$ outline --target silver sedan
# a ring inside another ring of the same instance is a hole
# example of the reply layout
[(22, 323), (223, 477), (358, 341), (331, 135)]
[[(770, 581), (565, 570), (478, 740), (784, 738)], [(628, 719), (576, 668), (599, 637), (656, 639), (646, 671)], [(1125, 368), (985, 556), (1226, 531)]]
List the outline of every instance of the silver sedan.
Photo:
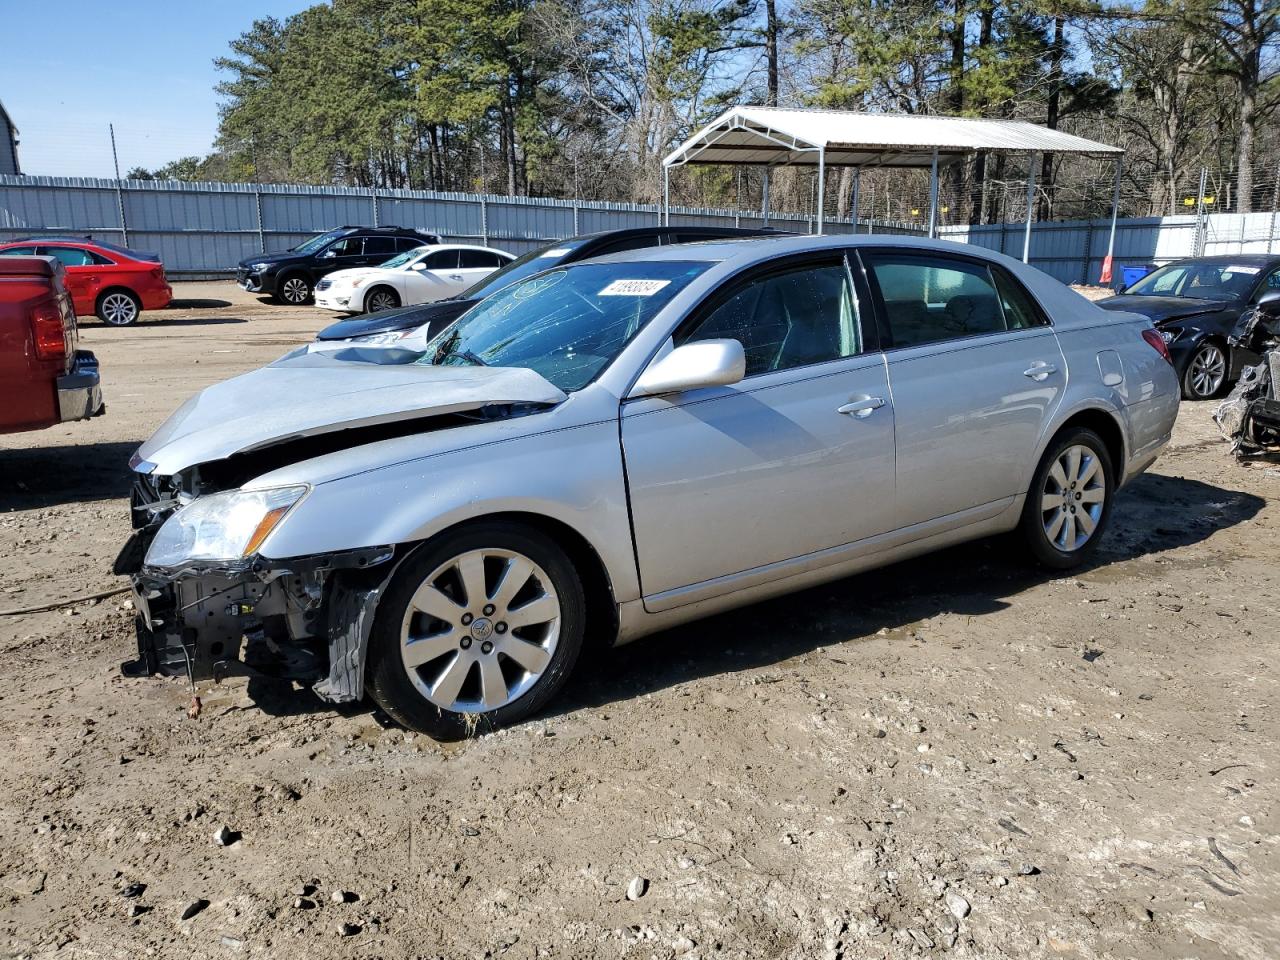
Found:
[(513, 722), (543, 707), (564, 684), (585, 644), (619, 644), (673, 625), (973, 538), (1017, 530), (1035, 561), (1058, 570), (1085, 562), (1103, 538), (1118, 489), (1151, 464), (1170, 437), (1179, 386), (1163, 341), (1144, 317), (1103, 311), (1036, 269), (976, 247), (895, 237), (800, 237), (710, 243), (641, 250), (550, 270), (504, 289), (466, 313), (420, 353), (358, 350), (295, 355), (203, 391), (178, 410), (135, 455), (134, 532), (116, 564), (132, 580), (138, 613), (138, 657), (125, 672), (178, 674), (196, 681), (235, 672), (259, 672), (304, 681), (329, 702), (372, 698), (403, 725), (443, 738)]

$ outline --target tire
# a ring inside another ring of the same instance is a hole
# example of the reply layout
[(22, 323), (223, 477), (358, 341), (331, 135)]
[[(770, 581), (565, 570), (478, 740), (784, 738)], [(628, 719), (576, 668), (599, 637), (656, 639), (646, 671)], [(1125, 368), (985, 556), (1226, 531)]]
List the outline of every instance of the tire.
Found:
[[(366, 689), (378, 705), (401, 725), (440, 740), (455, 740), (515, 723), (541, 709), (562, 688), (579, 656), (587, 623), (583, 586), (571, 562), (553, 541), (535, 530), (503, 521), (466, 526), (427, 542), (406, 559), (391, 580), (378, 607), (369, 643)], [(468, 598), (467, 582), (484, 595), (481, 602)], [(510, 572), (518, 578), (509, 586), (504, 578)], [(507, 625), (514, 617), (529, 622)]]
[[(1096, 549), (1106, 529), (1115, 492), (1114, 468), (1105, 444), (1094, 431), (1082, 427), (1064, 429), (1051, 442), (1033, 476), (1020, 523), (1020, 531), (1035, 559), (1043, 565), (1055, 569), (1068, 569), (1086, 562)], [(1086, 523), (1093, 526), (1084, 531)]]
[(369, 291), (366, 295), (364, 304), (365, 312), (369, 313), (396, 308), (402, 305), (399, 294), (393, 288), (386, 286), (377, 286)]
[(1220, 394), (1227, 381), (1230, 364), (1230, 359), (1226, 349), (1216, 340), (1206, 340), (1197, 346), (1188, 361), (1182, 375), (1182, 394), (1185, 399), (1194, 400), (1208, 400)]
[(305, 274), (295, 272), (284, 275), (277, 280), (276, 291), (276, 298), (279, 302), (293, 306), (300, 306), (310, 302), (312, 295), (312, 284)]
[(142, 306), (140, 299), (131, 291), (121, 288), (115, 288), (102, 292), (95, 305), (95, 314), (104, 323), (111, 326), (126, 326), (134, 324), (141, 314)]

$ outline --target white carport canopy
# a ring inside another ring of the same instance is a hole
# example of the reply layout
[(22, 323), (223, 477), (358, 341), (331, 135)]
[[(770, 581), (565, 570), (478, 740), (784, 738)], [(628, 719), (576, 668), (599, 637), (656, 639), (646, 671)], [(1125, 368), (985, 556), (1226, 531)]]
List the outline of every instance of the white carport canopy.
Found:
[[(737, 164), (816, 167), (818, 171), (817, 232), (823, 231), (824, 170), (828, 166), (851, 166), (857, 168), (930, 168), (929, 236), (936, 232), (938, 167), (978, 152), (1031, 153), (1031, 173), (1028, 184), (1028, 214), (1024, 261), (1027, 257), (1036, 157), (1044, 153), (1075, 154), (1116, 159), (1116, 184), (1118, 188), (1122, 149), (1023, 121), (741, 106), (728, 111), (690, 137), (664, 159), (664, 222), (669, 218), (669, 172), (672, 167), (693, 164)], [(857, 188), (855, 179), (855, 220)], [(1113, 224), (1116, 204), (1113, 200)]]

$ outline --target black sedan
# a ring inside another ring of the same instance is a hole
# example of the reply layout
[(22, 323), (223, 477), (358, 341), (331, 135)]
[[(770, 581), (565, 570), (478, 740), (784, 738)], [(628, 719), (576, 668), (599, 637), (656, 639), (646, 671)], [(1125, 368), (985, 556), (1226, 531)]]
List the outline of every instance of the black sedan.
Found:
[(1280, 289), (1280, 255), (1243, 254), (1205, 257), (1183, 260), (1162, 267), (1113, 297), (1097, 302), (1104, 309), (1134, 312), (1151, 318), (1167, 344), (1181, 379), (1183, 397), (1202, 401), (1215, 396), (1238, 377), (1243, 366), (1259, 362), (1258, 356), (1229, 344), (1228, 337), (1242, 313), (1257, 303), (1259, 297), (1270, 289)]
[[(390, 345), (426, 324), (425, 340), (432, 337), (480, 300), (529, 275), (564, 264), (623, 251), (680, 243), (750, 237), (786, 235), (778, 230), (703, 226), (655, 226), (623, 229), (584, 235), (547, 244), (518, 258), (455, 297), (431, 303), (394, 309), (339, 321), (320, 331), (316, 340)], [(423, 340), (423, 336), (414, 336), (415, 341)]]

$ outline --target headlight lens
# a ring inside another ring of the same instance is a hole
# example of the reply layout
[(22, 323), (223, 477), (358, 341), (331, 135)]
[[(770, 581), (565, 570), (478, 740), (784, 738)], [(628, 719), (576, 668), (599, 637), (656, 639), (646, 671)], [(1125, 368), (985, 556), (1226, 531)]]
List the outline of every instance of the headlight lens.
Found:
[(308, 490), (305, 485), (254, 491), (232, 491), (199, 497), (177, 511), (161, 527), (148, 550), (145, 562), (149, 567), (171, 567), (193, 561), (228, 561), (243, 558), (255, 552), (270, 533)]
[(252, 272), (260, 272), (266, 270), (269, 265), (264, 262), (260, 262), (249, 265)]

